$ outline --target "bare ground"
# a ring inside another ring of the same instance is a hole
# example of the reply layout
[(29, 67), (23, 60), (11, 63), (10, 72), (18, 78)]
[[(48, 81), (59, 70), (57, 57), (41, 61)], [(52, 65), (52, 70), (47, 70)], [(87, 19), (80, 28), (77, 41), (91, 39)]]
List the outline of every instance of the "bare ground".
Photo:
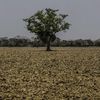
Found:
[(0, 48), (0, 100), (100, 100), (100, 48), (52, 48), (55, 50), (50, 52), (45, 51), (45, 48)]

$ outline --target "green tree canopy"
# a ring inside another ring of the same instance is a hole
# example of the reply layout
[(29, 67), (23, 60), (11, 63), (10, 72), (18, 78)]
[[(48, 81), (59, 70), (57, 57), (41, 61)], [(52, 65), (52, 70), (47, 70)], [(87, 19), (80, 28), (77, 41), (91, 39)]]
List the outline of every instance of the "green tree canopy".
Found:
[(57, 32), (64, 31), (67, 29), (69, 29), (70, 25), (67, 21), (66, 23), (66, 20), (65, 20), (68, 15), (63, 14), (59, 14), (58, 11), (60, 10), (55, 10), (48, 8), (44, 9), (46, 10), (41, 10), (36, 13), (32, 16), (28, 18), (24, 19), (24, 21), (28, 24), (26, 25), (29, 32), (30, 31), (31, 33), (35, 33), (40, 40), (42, 40), (46, 45), (47, 43), (47, 51), (50, 51), (50, 43), (54, 41), (56, 39), (56, 35), (55, 35)]

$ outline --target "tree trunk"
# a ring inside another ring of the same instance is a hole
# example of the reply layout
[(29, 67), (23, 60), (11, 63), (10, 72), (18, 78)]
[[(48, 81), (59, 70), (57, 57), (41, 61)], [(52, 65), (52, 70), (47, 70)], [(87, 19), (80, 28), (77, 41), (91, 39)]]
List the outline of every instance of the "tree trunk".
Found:
[(51, 37), (48, 37), (47, 46), (47, 51), (51, 51), (50, 46)]

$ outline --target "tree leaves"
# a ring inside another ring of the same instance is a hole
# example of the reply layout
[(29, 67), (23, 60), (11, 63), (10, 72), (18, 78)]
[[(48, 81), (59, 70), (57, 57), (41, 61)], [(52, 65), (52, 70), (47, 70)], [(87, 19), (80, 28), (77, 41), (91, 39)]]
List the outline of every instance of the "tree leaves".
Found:
[(26, 25), (29, 32), (30, 31), (32, 33), (36, 33), (39, 38), (43, 41), (45, 41), (45, 43), (47, 42), (47, 38), (50, 37), (51, 37), (51, 40), (53, 40), (57, 37), (56, 36), (55, 34), (60, 31), (65, 31), (63, 30), (69, 29), (70, 25), (69, 23), (65, 21), (65, 18), (69, 15), (59, 14), (58, 11), (60, 10), (56, 9), (58, 10), (49, 9), (51, 8), (47, 8), (44, 10), (40, 10), (38, 11), (32, 16), (23, 20), (24, 21), (28, 24)]

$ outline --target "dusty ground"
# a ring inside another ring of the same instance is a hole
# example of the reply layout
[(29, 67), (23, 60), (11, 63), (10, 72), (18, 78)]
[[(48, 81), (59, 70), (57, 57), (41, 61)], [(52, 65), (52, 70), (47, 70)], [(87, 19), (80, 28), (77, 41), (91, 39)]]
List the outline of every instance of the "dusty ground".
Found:
[(52, 48), (55, 50), (50, 52), (43, 51), (46, 49), (44, 48), (0, 48), (0, 100), (100, 100), (100, 48)]

